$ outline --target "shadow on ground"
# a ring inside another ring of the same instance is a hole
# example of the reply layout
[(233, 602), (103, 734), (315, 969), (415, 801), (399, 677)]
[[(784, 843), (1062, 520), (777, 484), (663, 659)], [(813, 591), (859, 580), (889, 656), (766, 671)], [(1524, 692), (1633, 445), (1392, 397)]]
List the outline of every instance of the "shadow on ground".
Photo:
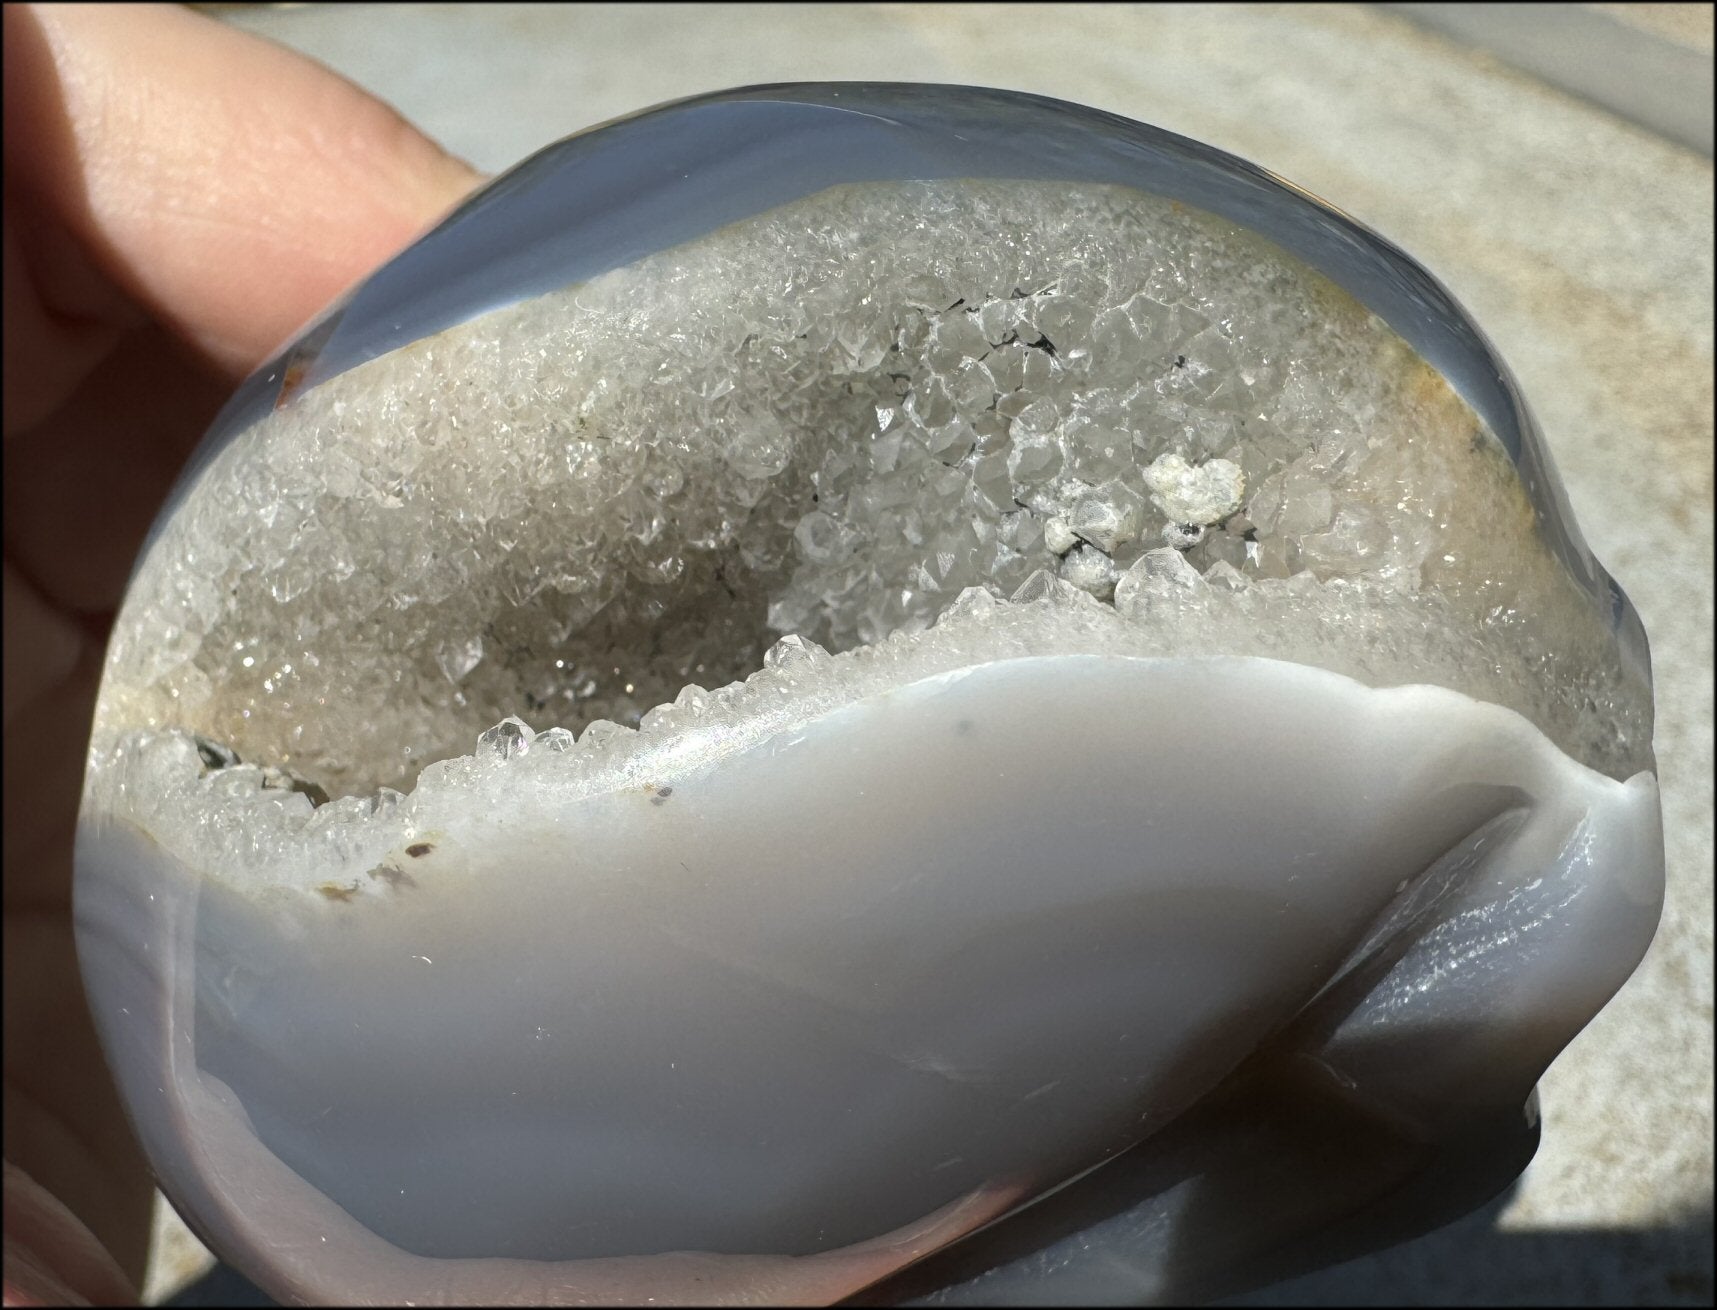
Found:
[(1639, 1229), (1498, 1230), (1496, 1220), (1513, 1195), (1509, 1193), (1463, 1219), (1420, 1239), (1252, 1292), (1216, 1301), (1216, 1306), (1513, 1305), (1609, 1305), (1710, 1306), (1713, 1302), (1713, 1218), (1710, 1206), (1678, 1223)]
[[(1492, 1204), (1424, 1238), (1251, 1293), (1215, 1302), (1221, 1307), (1411, 1305), (1617, 1305), (1708, 1306), (1713, 1302), (1713, 1217), (1709, 1208), (1675, 1225), (1636, 1230), (1498, 1231), (1495, 1222), (1510, 1197), (1506, 1194)], [(179, 1307), (268, 1307), (277, 1304), (230, 1266), (221, 1264), (164, 1304)]]

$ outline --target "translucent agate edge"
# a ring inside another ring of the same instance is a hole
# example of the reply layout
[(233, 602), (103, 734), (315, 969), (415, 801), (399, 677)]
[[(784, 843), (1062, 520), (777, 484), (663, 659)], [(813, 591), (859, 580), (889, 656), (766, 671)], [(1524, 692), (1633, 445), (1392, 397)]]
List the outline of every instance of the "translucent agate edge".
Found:
[[(365, 963), (328, 981), (361, 1014), (393, 1002), (441, 1013), (420, 985), (453, 964), (432, 942), (453, 933), (470, 961), (541, 951), (560, 968), (584, 958), (563, 945), (567, 930), (596, 935), (616, 905), (724, 895), (721, 870), (789, 893), (771, 905), (743, 897), (735, 921), (794, 919), (798, 904), (877, 903), (908, 918), (864, 942), (870, 951), (912, 929), (934, 947), (940, 915), (1017, 914), (1041, 901), (1083, 907), (1094, 933), (1114, 915), (1101, 891), (1116, 879), (1147, 905), (1159, 884), (1206, 891), (1236, 939), (1203, 963), (1214, 991), (1158, 1035), (1176, 1051), (1216, 1015), (1220, 1049), (1193, 1062), (1148, 1060), (1151, 1114), (1168, 1121), (1316, 996), (1376, 939), (1412, 945), (1345, 1022), (1359, 1029), (1360, 1063), (1335, 1040), (1330, 1059), (1355, 1073), (1367, 1101), (1392, 1107), (1438, 1139), (1481, 1105), (1520, 1104), (1543, 1066), (1624, 979), (1648, 943), (1662, 894), (1656, 786), (1649, 773), (1618, 783), (1568, 759), (1517, 713), (1434, 686), (1369, 688), (1323, 669), (1247, 657), (1155, 661), (1103, 654), (1029, 654), (972, 665), (950, 650), (946, 667), (894, 667), (843, 697), (795, 692), (792, 675), (827, 658), (799, 651), (737, 688), (727, 703), (760, 702), (731, 721), (721, 709), (590, 748), (450, 761), (433, 769), (349, 850), (311, 832), (303, 807), (272, 799), (284, 848), (233, 868), (211, 868), (209, 836), (152, 804), (150, 826), (97, 810), (80, 829), (79, 928), (110, 948), (85, 956), (96, 1013), (168, 1191), (232, 1257), (279, 1296), (399, 1298), (433, 1285), (454, 1299), (564, 1302), (693, 1295), (695, 1289), (803, 1273), (802, 1295), (842, 1297), (1038, 1194), (1044, 1177), (990, 1176), (935, 1217), (802, 1263), (799, 1251), (546, 1260), (437, 1258), (390, 1243), (294, 1173), (257, 1139), (243, 1102), (208, 1070), (192, 996), (222, 997), (230, 981), (192, 954), (212, 886), (236, 890), (267, 958), (317, 978), (320, 943)], [(933, 841), (918, 868), (876, 867), (873, 886), (825, 867), (864, 859), (851, 843), (783, 862), (785, 806), (815, 835), (849, 803), (793, 763), (801, 750), (853, 751), (852, 777), (875, 777), (865, 758), (949, 741), (986, 768), (903, 780)], [(1174, 1300), (1190, 1273), (1172, 1238), (1189, 1218), (1170, 1205), (1117, 1216), (1097, 1240), (1024, 1258), (967, 1290), (973, 1299), (1095, 1295)], [(1026, 822), (1036, 843), (1067, 852), (1054, 879), (1020, 868), (996, 884), (961, 835)], [(1051, 740), (1058, 771), (1089, 755), (1090, 772), (1059, 773), (1059, 795), (1084, 797), (1081, 811), (1000, 812), (985, 772), (1030, 777)], [(696, 869), (651, 855), (707, 787), (746, 797), (721, 842), (681, 849)], [(813, 1001), (841, 978), (844, 965), (776, 926), (765, 971)], [(1028, 1067), (996, 1072), (1044, 1111), (1080, 1084), (1130, 1105), (1139, 1094), (1122, 1067), (1035, 1098), (1045, 1074)], [(1088, 741), (1021, 719), (1022, 690), (1082, 696)], [(971, 1034), (926, 996), (929, 1051)], [(1073, 1016), (1011, 1038), (1012, 1062), (1066, 1057), (1029, 1053)], [(330, 874), (340, 859), (359, 886), (305, 898), (303, 879)], [(981, 710), (1006, 705), (1027, 739), (1014, 755)], [(1371, 1031), (1413, 1049), (1413, 1059), (1364, 1064)], [(1463, 856), (1424, 904), (1411, 904), (1447, 847)], [(761, 871), (735, 834), (767, 830), (774, 853)], [(241, 965), (261, 966), (240, 940), (200, 944)], [(1156, 711), (1091, 719), (1106, 695)], [(1512, 809), (1520, 819), (1497, 840), (1462, 845)], [(1083, 1022), (1133, 1024), (1108, 1005), (1074, 1009)], [(907, 906), (889, 891), (901, 877), (931, 880)], [(1118, 832), (1154, 872), (1130, 875)], [(1296, 881), (1320, 852), (1335, 877)], [(385, 1058), (373, 1072), (380, 1083), (412, 1076)], [(180, 774), (199, 771), (194, 752), (172, 746)], [(590, 804), (614, 823), (568, 824)], [(417, 893), (362, 864), (419, 878)], [(789, 795), (745, 780), (796, 778)], [(1201, 974), (1146, 983), (1198, 990)], [(1112, 1042), (1080, 1045), (1104, 1068)], [(969, 706), (984, 737), (959, 736)], [(826, 1026), (827, 1005), (814, 1003), (806, 1021)], [(268, 988), (305, 984), (268, 971)], [(315, 1005), (335, 1035), (347, 1022)], [(995, 966), (1020, 959), (1002, 940)], [(923, 640), (899, 652), (922, 662)]]

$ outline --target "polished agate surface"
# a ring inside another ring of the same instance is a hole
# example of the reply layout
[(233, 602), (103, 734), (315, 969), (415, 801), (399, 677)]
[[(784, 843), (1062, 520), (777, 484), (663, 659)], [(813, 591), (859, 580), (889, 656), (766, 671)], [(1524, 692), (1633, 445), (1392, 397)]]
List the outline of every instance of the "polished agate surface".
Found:
[(1509, 374), (1447, 292), (1395, 248), (1302, 192), (1208, 147), (1076, 106), (972, 88), (838, 85), (755, 88), (671, 105), (570, 138), (497, 180), (333, 308), (238, 392), (187, 472), (139, 561), (110, 646), (89, 760), (78, 854), (79, 951), (106, 1046), (164, 1189), (215, 1249), (286, 1300), (1146, 1302), (1218, 1295), (1424, 1231), (1488, 1199), (1524, 1165), (1536, 1140), (1535, 1079), (1638, 962), (1657, 920), (1662, 876), (1646, 640), (1624, 596), (1582, 545)]

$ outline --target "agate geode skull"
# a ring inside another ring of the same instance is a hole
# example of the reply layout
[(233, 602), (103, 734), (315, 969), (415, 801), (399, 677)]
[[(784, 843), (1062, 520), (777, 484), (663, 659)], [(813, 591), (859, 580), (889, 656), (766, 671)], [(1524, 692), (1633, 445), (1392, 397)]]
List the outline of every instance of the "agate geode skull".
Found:
[(1662, 871), (1646, 641), (1630, 606), (1580, 542), (1513, 381), (1439, 284), (1375, 234), (1255, 167), (1155, 129), (1058, 102), (967, 88), (840, 85), (747, 89), (672, 105), (568, 139), (500, 178), (348, 296), (242, 387), (193, 461), (141, 557), (113, 636), (96, 719), (78, 850), (79, 949), (103, 1039), (163, 1188), (208, 1243), (280, 1298), (358, 1300), (1151, 1300), (1216, 1294), (1422, 1231), (1494, 1195), (1532, 1153), (1537, 1076), (1639, 961), (1658, 917)]

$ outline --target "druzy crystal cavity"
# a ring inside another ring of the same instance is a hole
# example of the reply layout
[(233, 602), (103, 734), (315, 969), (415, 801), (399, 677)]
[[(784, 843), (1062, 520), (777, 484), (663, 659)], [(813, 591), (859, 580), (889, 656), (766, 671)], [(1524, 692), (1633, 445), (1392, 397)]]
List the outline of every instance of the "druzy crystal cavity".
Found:
[(1488, 1198), (1530, 1157), (1536, 1077), (1638, 962), (1657, 919), (1662, 869), (1645, 640), (1625, 599), (1578, 540), (1509, 375), (1440, 286), (1374, 234), (1236, 159), (1140, 125), (1030, 97), (960, 88), (824, 86), (730, 92), (661, 109), (562, 142), (494, 183), (312, 326), (234, 398), (155, 528), (116, 625), (97, 713), (78, 854), (81, 951), (102, 1034), (165, 1190), (225, 1255), (282, 1298), (512, 1300), (1165, 1300), (1216, 1294), (1422, 1231)]

